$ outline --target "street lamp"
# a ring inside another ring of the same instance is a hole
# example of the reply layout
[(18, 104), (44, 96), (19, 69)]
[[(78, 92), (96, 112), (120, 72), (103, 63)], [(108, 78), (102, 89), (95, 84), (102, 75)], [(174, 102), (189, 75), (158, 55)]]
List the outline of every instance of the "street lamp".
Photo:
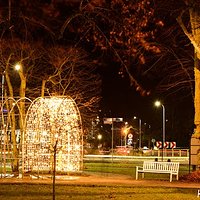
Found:
[[(0, 143), (1, 147), (1, 171), (2, 169), (2, 157), (4, 161), (3, 165), (4, 164), (3, 170), (4, 172), (4, 176), (6, 172), (6, 133), (4, 129), (4, 103), (5, 83), (6, 69), (5, 69), (2, 74), (1, 76), (2, 78), (1, 82), (2, 86), (1, 95), (1, 119), (2, 117), (1, 122), (2, 123), (1, 130), (1, 141), (0, 139), (1, 145)], [(14, 67), (18, 72), (21, 68), (21, 65), (20, 64), (16, 64)], [(3, 143), (3, 150), (2, 147), (2, 141)], [(3, 137), (3, 133), (4, 135), (4, 140)], [(2, 178), (2, 174), (1, 172), (1, 176)]]
[[(141, 125), (142, 127), (142, 120), (139, 118), (138, 117), (139, 123), (139, 149), (141, 149), (142, 143), (142, 130), (140, 129), (142, 129)], [(135, 117), (134, 115), (134, 119), (137, 119), (136, 115)]]
[(162, 112), (163, 126), (163, 133), (162, 138), (163, 136), (162, 140), (163, 138), (162, 145), (162, 162), (163, 160), (164, 149), (165, 139), (165, 107), (160, 101), (156, 101), (155, 104), (156, 107), (158, 107), (162, 106)]
[(103, 135), (99, 134), (97, 136), (98, 141), (99, 140), (98, 144), (98, 148), (102, 148), (100, 147), (102, 146), (100, 142), (101, 142), (102, 136)]
[(102, 139), (102, 135), (100, 134), (97, 136), (98, 140), (101, 140)]
[(19, 63), (15, 65), (15, 68), (18, 72), (21, 68), (21, 65)]

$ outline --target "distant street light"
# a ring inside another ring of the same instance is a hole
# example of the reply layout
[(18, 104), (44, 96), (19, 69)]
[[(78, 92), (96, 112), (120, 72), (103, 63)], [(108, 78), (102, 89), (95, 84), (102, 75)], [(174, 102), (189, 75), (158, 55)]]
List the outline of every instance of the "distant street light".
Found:
[(101, 140), (102, 139), (102, 135), (100, 134), (97, 136), (98, 140)]
[(134, 118), (134, 119), (138, 119), (139, 121), (139, 127), (138, 125), (139, 129), (139, 149), (141, 149), (142, 143), (142, 129), (141, 131), (142, 127), (142, 120), (141, 119), (136, 117), (135, 115)]
[(162, 140), (163, 138), (162, 145), (162, 160), (163, 162), (164, 151), (165, 137), (165, 108), (163, 104), (159, 101), (156, 101), (155, 104), (156, 107), (158, 107), (162, 106), (162, 111), (163, 125), (163, 133), (162, 138), (163, 136)]
[(99, 134), (97, 135), (98, 143), (98, 148), (99, 150), (102, 146), (101, 142), (102, 136), (103, 135)]

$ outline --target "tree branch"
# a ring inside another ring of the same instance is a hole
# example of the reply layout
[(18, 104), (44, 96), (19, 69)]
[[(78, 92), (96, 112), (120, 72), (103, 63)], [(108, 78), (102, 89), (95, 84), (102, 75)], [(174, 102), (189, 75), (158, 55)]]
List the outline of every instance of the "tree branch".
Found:
[(200, 55), (200, 47), (195, 40), (194, 36), (190, 33), (189, 33), (182, 20), (182, 16), (184, 11), (178, 16), (177, 21), (182, 29), (184, 33), (189, 39), (194, 47), (197, 53), (198, 52)]

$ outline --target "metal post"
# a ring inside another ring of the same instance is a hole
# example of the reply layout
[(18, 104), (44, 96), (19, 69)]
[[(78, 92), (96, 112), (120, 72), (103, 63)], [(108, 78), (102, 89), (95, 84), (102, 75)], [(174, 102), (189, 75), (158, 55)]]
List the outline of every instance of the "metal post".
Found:
[(22, 151), (22, 163), (21, 176), (20, 174), (19, 178), (23, 178), (24, 176), (24, 160), (25, 162), (24, 153), (25, 144), (24, 141), (24, 129), (21, 134), (22, 134), (22, 142), (21, 140), (22, 147), (21, 145)]
[(139, 119), (138, 124), (139, 122), (138, 127), (139, 141), (139, 148), (138, 146), (139, 150), (141, 150), (142, 142), (142, 120), (139, 118), (135, 116), (134, 115), (134, 119), (138, 119), (138, 121)]
[(142, 129), (141, 125), (142, 127), (142, 122), (140, 118), (139, 121), (139, 149), (141, 149), (142, 145), (142, 134), (141, 127)]
[(56, 140), (56, 142), (53, 147), (53, 157), (54, 155), (53, 163), (54, 161), (53, 166), (53, 200), (55, 200), (55, 186), (56, 172), (56, 158), (57, 148), (58, 140)]
[(165, 139), (165, 121), (166, 123), (165, 116), (165, 108), (163, 104), (162, 105), (160, 101), (156, 101), (155, 104), (155, 106), (160, 107), (158, 106), (162, 106), (162, 114), (163, 124), (162, 131), (163, 129), (162, 138), (162, 160), (163, 162), (164, 152), (165, 147), (164, 149)]
[(165, 146), (164, 148), (165, 140), (165, 109), (164, 105), (162, 105), (163, 113), (163, 144), (162, 151), (163, 149), (162, 156), (162, 162), (163, 160), (163, 159), (165, 151)]
[(112, 120), (112, 164), (113, 162), (113, 148), (114, 144), (113, 146), (114, 140), (114, 128), (113, 117)]
[(127, 134), (125, 132), (125, 149), (126, 147), (127, 143), (126, 139), (127, 141)]

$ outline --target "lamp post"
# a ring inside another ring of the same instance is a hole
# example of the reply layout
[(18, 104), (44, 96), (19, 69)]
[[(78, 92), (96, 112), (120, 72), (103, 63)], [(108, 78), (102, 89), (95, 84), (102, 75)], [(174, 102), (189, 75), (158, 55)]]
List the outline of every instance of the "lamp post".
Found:
[[(139, 118), (138, 117), (139, 123), (139, 127), (138, 125), (139, 131), (139, 149), (141, 149), (142, 143), (142, 120)], [(137, 119), (136, 115), (135, 117), (134, 115), (134, 119)]]
[[(1, 124), (2, 122), (1, 131), (1, 142), (0, 140), (1, 144), (0, 145), (1, 145), (1, 170), (3, 169), (4, 177), (6, 173), (6, 135), (7, 133), (4, 126), (4, 107), (3, 109), (4, 105), (4, 99), (5, 87), (5, 83), (6, 69), (5, 69), (2, 74), (2, 83), (1, 81), (2, 85), (1, 98), (1, 118), (2, 116)], [(21, 66), (18, 63), (16, 66), (15, 64), (15, 68), (18, 72), (19, 71)], [(3, 168), (2, 166), (2, 159), (3, 160)], [(1, 177), (3, 176), (1, 172)], [(3, 133), (4, 135), (4, 140), (3, 137)], [(3, 145), (2, 144), (3, 142)], [(3, 146), (3, 149), (2, 147)]]
[[(2, 117), (1, 122), (2, 123), (1, 130), (1, 169), (2, 171), (2, 166), (3, 152), (2, 144), (3, 140), (2, 139), (3, 137), (4, 123), (3, 107), (4, 101), (4, 89), (5, 75), (5, 71), (3, 71), (2, 76), (2, 87), (1, 102), (1, 119)], [(5, 148), (5, 141), (4, 142), (4, 150)], [(1, 178), (2, 176), (2, 172), (1, 173)], [(5, 153), (4, 151), (4, 155), (5, 157)], [(4, 161), (5, 163), (5, 159), (4, 157)], [(4, 168), (5, 170), (5, 165)], [(4, 139), (5, 140), (5, 136)]]
[[(22, 162), (21, 171), (19, 171), (19, 177), (23, 177), (24, 173), (24, 127), (22, 131), (20, 131), (20, 142), (22, 150), (22, 154), (21, 158)], [(22, 83), (23, 77), (22, 79), (23, 75), (23, 68), (20, 62), (17, 62), (14, 66), (14, 68), (18, 73), (20, 77), (21, 83), (20, 88), (20, 92), (22, 89)], [(23, 109), (21, 109), (22, 100), (20, 103), (20, 112), (22, 112), (22, 117), (24, 116)], [(57, 139), (55, 145), (53, 148), (55, 148), (54, 150), (58, 149), (57, 148)], [(56, 155), (56, 151), (54, 156), (55, 157)], [(55, 166), (55, 161), (54, 164)], [(54, 169), (53, 172), (54, 174)], [(21, 96), (20, 97), (21, 99)]]
[(165, 107), (160, 101), (156, 101), (155, 104), (156, 107), (158, 107), (162, 106), (162, 120), (163, 126), (162, 124), (163, 127), (163, 129), (162, 132), (163, 130), (162, 141), (163, 139), (162, 144), (162, 160), (163, 162), (164, 151), (165, 137)]
[[(124, 132), (120, 135), (123, 136), (121, 135), (124, 134), (124, 145), (126, 149), (127, 141), (127, 135), (129, 130), (128, 123), (129, 122), (125, 122), (125, 125), (123, 129), (123, 131)], [(121, 138), (121, 140), (122, 140), (122, 139)], [(121, 145), (122, 147), (122, 144)]]

